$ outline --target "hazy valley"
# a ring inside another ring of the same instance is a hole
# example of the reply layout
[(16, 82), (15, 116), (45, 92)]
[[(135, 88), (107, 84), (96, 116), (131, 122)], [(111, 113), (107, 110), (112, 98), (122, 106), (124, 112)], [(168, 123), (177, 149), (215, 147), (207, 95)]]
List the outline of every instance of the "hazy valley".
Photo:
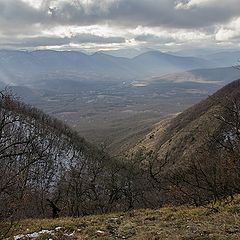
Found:
[(206, 56), (206, 58), (179, 56), (157, 52), (147, 52), (133, 58), (116, 57), (101, 53), (91, 55), (75, 52), (37, 51), (33, 52), (19, 51), (0, 51), (0, 79), (2, 86), (9, 86), (24, 101), (37, 107), (69, 124), (88, 140), (93, 143), (107, 145), (111, 151), (116, 153), (116, 149), (121, 151), (132, 146), (148, 132), (154, 124), (170, 114), (176, 114), (205, 98), (229, 82), (238, 78), (240, 72), (231, 66), (236, 64), (236, 54), (232, 52), (222, 53)]

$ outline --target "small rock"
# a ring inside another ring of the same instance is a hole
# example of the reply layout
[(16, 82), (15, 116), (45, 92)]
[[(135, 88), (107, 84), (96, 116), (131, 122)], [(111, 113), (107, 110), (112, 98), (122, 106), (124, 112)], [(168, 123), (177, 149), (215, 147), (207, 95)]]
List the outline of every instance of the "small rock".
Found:
[(55, 230), (58, 231), (62, 229), (62, 227), (56, 227)]
[(65, 236), (69, 236), (70, 237), (74, 236), (75, 232), (74, 230), (72, 233), (68, 234), (64, 234)]
[(95, 232), (100, 236), (102, 236), (106, 234), (104, 231), (99, 230)]
[(23, 235), (16, 235), (18, 236), (14, 236), (14, 240), (20, 240), (25, 236)]

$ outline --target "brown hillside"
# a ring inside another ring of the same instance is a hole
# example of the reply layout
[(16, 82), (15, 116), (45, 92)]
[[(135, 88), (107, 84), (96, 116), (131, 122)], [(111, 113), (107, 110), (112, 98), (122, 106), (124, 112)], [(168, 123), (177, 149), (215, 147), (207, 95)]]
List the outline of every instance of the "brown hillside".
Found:
[(148, 152), (152, 150), (156, 154), (159, 161), (165, 159), (168, 155), (168, 163), (172, 168), (172, 164), (177, 165), (181, 165), (187, 161), (191, 161), (193, 157), (197, 155), (201, 147), (209, 141), (209, 137), (223, 130), (223, 123), (219, 120), (217, 116), (226, 116), (226, 110), (223, 106), (228, 104), (235, 99), (239, 98), (240, 94), (240, 79), (229, 84), (204, 100), (176, 116), (166, 119), (155, 125), (154, 129), (142, 139), (133, 150), (143, 149)]

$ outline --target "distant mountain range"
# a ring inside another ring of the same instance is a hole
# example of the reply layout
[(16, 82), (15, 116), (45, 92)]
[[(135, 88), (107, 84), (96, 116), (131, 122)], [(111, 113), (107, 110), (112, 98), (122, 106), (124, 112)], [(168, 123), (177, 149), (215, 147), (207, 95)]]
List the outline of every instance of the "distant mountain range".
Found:
[(0, 50), (0, 81), (5, 83), (14, 85), (23, 84), (28, 84), (42, 80), (55, 79), (68, 79), (81, 81), (88, 80), (107, 80), (111, 81), (122, 80), (133, 80), (154, 77), (169, 73), (177, 72), (200, 68), (209, 68), (216, 67), (216, 64), (208, 60), (195, 57), (188, 57), (176, 56), (169, 54), (156, 51), (147, 52), (130, 59), (122, 57), (116, 57), (100, 52), (90, 55), (75, 51), (53, 51), (49, 50), (35, 51), (30, 52), (26, 51)]
[(182, 72), (171, 74), (164, 75), (157, 78), (154, 78), (150, 81), (160, 81), (164, 80), (176, 82), (180, 83), (181, 82), (197, 82), (202, 83), (206, 82), (210, 83), (211, 82), (216, 84), (225, 85), (225, 84), (237, 79), (240, 77), (240, 71), (237, 69), (233, 67), (221, 67), (223, 68), (202, 69), (197, 69), (184, 72)]
[(221, 52), (209, 55), (206, 55), (205, 58), (208, 59), (213, 62), (222, 67), (231, 66), (239, 65), (240, 64), (239, 59), (240, 61), (240, 51), (229, 51), (231, 52), (226, 51), (225, 52)]
[[(240, 77), (240, 71), (232, 67), (234, 61), (238, 56), (238, 52), (229, 52), (215, 53), (207, 56), (205, 51), (205, 58), (177, 56), (172, 54), (155, 51), (149, 51), (132, 58), (118, 57), (109, 55), (103, 52), (98, 52), (91, 55), (75, 51), (59, 51), (45, 50), (31, 51), (5, 50), (0, 50), (0, 87), (3, 88), (7, 85), (12, 86), (15, 92), (30, 103), (39, 102), (39, 96), (48, 95), (53, 95), (48, 91), (54, 91), (54, 94), (58, 93), (74, 93), (87, 90), (100, 91), (104, 89), (109, 89), (112, 93), (117, 87), (118, 91), (123, 87), (132, 86), (145, 86), (158, 81), (158, 88), (162, 88), (161, 82), (169, 82), (179, 84), (183, 87), (190, 84), (190, 82), (206, 84), (206, 88), (211, 87), (209, 84), (217, 86), (212, 89), (219, 88), (227, 83)], [(217, 67), (229, 64), (230, 67)]]

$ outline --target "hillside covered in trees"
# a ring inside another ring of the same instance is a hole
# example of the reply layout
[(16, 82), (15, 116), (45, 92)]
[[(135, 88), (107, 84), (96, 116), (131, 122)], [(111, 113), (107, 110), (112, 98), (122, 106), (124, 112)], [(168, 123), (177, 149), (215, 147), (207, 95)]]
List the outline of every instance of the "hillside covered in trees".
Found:
[[(0, 112), (1, 123), (0, 133), (1, 135), (0, 149), (1, 167), (0, 180), (1, 218), (11, 215), (18, 215), (22, 217), (46, 216), (46, 199), (49, 198), (64, 202), (66, 214), (75, 215), (79, 215), (83, 213), (85, 208), (89, 210), (91, 203), (91, 199), (95, 198), (94, 191), (100, 191), (105, 185), (97, 186), (96, 181), (100, 182), (98, 171), (103, 171), (107, 157), (104, 153), (89, 144), (63, 123), (46, 115), (42, 112), (25, 104), (18, 101), (7, 92), (1, 92), (1, 114)], [(83, 206), (80, 210), (76, 203), (78, 191), (75, 187), (82, 191), (79, 195), (83, 200), (78, 202)], [(76, 175), (82, 180), (81, 185), (76, 185)], [(106, 177), (103, 173), (100, 178)], [(89, 203), (85, 207), (85, 201)]]
[[(41, 111), (19, 101), (12, 94), (7, 91), (1, 92), (0, 107), (0, 156), (1, 160), (0, 177), (0, 220), (9, 222), (5, 228), (1, 227), (1, 237), (8, 233), (8, 227), (18, 219), (33, 218), (55, 217), (60, 214), (62, 216), (79, 216), (98, 213), (103, 213), (131, 209), (135, 207), (143, 207), (148, 205), (144, 198), (152, 198), (145, 180), (140, 169), (137, 164), (122, 159), (110, 158), (104, 149), (99, 149), (86, 142), (86, 141), (62, 122), (47, 115)], [(53, 211), (52, 202), (58, 209), (57, 213)]]
[(98, 148), (90, 144), (62, 122), (51, 117), (38, 110), (19, 101), (7, 91), (1, 92), (0, 107), (0, 156), (1, 160), (0, 177), (0, 218), (9, 222), (1, 232), (2, 237), (8, 231), (9, 225), (17, 219), (32, 218), (43, 218), (51, 216), (51, 202), (58, 208), (57, 215), (66, 216), (79, 216), (91, 214), (123, 211), (140, 208), (158, 208), (168, 203), (175, 204), (184, 204), (205, 205), (212, 201), (216, 202), (227, 197), (233, 198), (235, 193), (239, 193), (240, 169), (239, 157), (240, 137), (240, 79), (228, 85), (210, 97), (180, 114), (156, 125), (155, 129), (133, 149), (123, 157), (110, 157), (103, 148)]

